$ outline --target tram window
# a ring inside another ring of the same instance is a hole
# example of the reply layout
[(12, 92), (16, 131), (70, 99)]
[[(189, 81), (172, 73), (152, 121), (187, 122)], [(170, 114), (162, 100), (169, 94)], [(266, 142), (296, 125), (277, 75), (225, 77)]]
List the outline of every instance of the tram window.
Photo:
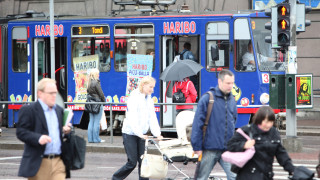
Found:
[(207, 48), (206, 55), (207, 59), (206, 63), (206, 67), (208, 71), (216, 71), (223, 68), (229, 68), (229, 24), (226, 22), (215, 22), (213, 23), (209, 23), (207, 26), (207, 38), (206, 36), (207, 42)]
[(249, 28), (249, 24), (247, 19), (240, 18), (235, 20), (234, 34), (235, 42), (234, 48), (235, 56), (234, 66), (237, 71), (255, 71), (256, 67), (251, 42), (251, 38)]
[(27, 70), (28, 65), (27, 46), (27, 31), (25, 27), (15, 27), (17, 28), (13, 28), (12, 35), (12, 68), (14, 72), (26, 72)]
[[(154, 29), (153, 25), (149, 24), (128, 24), (124, 25), (116, 25), (114, 33), (115, 40), (114, 44), (115, 52), (114, 62), (114, 67), (116, 71), (123, 72), (127, 71), (127, 54), (136, 54), (145, 55), (147, 54), (147, 50), (154, 49)], [(155, 58), (153, 58), (153, 71), (155, 66)]]
[(283, 61), (283, 55), (279, 50), (279, 52), (274, 49), (271, 48), (271, 44), (270, 43), (266, 43), (264, 40), (266, 36), (270, 35), (270, 31), (269, 31), (264, 28), (264, 24), (271, 20), (267, 18), (252, 18), (251, 21), (252, 27), (252, 31), (254, 43), (254, 46), (257, 60), (260, 71), (285, 71), (285, 68), (287, 65), (285, 61)]
[(99, 68), (100, 72), (106, 72), (110, 71), (110, 38), (108, 37), (86, 37), (82, 38), (73, 38), (72, 41), (72, 69), (73, 71), (77, 70), (81, 70), (95, 68)]
[(236, 54), (237, 60), (235, 64), (235, 69), (239, 71), (255, 71), (256, 68), (254, 60), (252, 44), (251, 40), (237, 40), (239, 41), (235, 41), (237, 47), (235, 52)]

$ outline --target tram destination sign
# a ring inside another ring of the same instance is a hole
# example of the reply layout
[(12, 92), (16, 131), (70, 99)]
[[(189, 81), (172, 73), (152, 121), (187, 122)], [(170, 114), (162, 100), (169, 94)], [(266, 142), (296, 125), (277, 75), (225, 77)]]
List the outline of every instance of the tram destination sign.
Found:
[(107, 26), (73, 26), (72, 29), (72, 36), (94, 36), (99, 35), (97, 36), (105, 35), (109, 35), (109, 27)]

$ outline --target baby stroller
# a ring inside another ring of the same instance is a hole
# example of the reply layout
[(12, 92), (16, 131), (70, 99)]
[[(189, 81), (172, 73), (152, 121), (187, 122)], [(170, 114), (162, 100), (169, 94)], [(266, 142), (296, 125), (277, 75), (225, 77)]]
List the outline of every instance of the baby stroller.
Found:
[(182, 111), (177, 115), (176, 120), (176, 127), (178, 138), (165, 141), (160, 141), (159, 144), (160, 150), (175, 162), (183, 162), (186, 164), (191, 161), (196, 162), (198, 158), (196, 154), (194, 156), (192, 147), (190, 141), (188, 141), (186, 131), (186, 127), (192, 124), (195, 112), (191, 111)]
[[(168, 166), (174, 167), (177, 171), (183, 175), (184, 179), (192, 179), (174, 164), (174, 162), (183, 162), (184, 165), (187, 165), (189, 161), (197, 162), (198, 156), (193, 154), (193, 150), (191, 144), (187, 139), (185, 129), (187, 125), (192, 124), (194, 115), (194, 112), (190, 111), (184, 111), (179, 113), (176, 119), (176, 122), (178, 138), (176, 139), (165, 139), (162, 141), (157, 142), (151, 137), (146, 140), (145, 152), (142, 158), (141, 176), (146, 177), (157, 179), (165, 179), (168, 170)], [(156, 149), (161, 155), (148, 155), (147, 153), (149, 144), (154, 145)], [(149, 166), (153, 166), (153, 170), (147, 169), (143, 165), (148, 163)], [(166, 178), (168, 180), (171, 178)]]
[[(192, 179), (180, 169), (175, 165), (173, 160), (163, 152), (161, 150), (158, 143), (151, 137), (150, 138), (146, 140), (145, 151), (144, 155), (142, 156), (141, 175), (143, 177), (151, 178), (156, 179), (160, 179), (173, 180), (170, 178), (166, 178), (168, 169), (168, 165), (170, 165), (176, 169), (177, 171), (183, 175), (185, 180), (187, 180)], [(154, 145), (161, 155), (153, 155), (147, 154), (147, 151), (149, 143), (152, 145)]]
[[(198, 162), (198, 157), (197, 155), (193, 153), (193, 149), (191, 145), (191, 143), (187, 138), (186, 127), (190, 125), (192, 125), (195, 113), (196, 112), (190, 111), (182, 111), (177, 115), (176, 120), (176, 127), (178, 138), (176, 139), (172, 139), (163, 141), (159, 141), (158, 145), (154, 142), (152, 143), (156, 145), (156, 146), (159, 151), (163, 156), (164, 160), (166, 160), (167, 161), (169, 165), (171, 165), (180, 173), (186, 178), (183, 179), (193, 179), (193, 177), (188, 176), (188, 175), (181, 171), (178, 167), (174, 165), (174, 162), (183, 162), (184, 165), (186, 165), (190, 162)], [(212, 180), (219, 180), (219, 178), (216, 178), (210, 175), (209, 179)], [(170, 178), (167, 178), (167, 180), (170, 180)]]

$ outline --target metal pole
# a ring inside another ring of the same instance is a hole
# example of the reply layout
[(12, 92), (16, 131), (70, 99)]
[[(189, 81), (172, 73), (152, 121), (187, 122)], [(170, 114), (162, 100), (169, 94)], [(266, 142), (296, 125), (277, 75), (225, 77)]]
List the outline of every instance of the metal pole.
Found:
[(110, 104), (110, 143), (113, 144), (113, 125), (112, 110), (112, 104)]
[[(287, 121), (286, 126), (286, 136), (289, 137), (296, 137), (297, 135), (297, 126), (296, 109), (287, 109), (286, 112), (286, 117)], [(291, 35), (290, 42), (290, 46), (297, 46), (296, 45), (296, 0), (289, 0), (290, 6), (290, 31)], [(288, 63), (288, 68), (286, 73), (295, 74), (297, 73), (297, 69), (296, 66), (290, 66)], [(290, 52), (290, 47), (289, 48), (289, 54)], [(289, 58), (288, 54), (287, 57), (288, 58)], [(289, 59), (287, 62), (289, 63)]]
[(50, 78), (55, 79), (55, 51), (54, 34), (54, 0), (50, 0), (49, 6), (50, 10), (50, 55), (51, 53), (50, 64), (51, 68), (50, 69), (51, 71)]

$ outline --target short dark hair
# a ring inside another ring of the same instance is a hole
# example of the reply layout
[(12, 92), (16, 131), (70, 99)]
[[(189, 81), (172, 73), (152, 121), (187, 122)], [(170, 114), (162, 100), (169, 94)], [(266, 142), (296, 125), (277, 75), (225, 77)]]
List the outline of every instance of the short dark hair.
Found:
[(188, 50), (191, 50), (191, 44), (189, 42), (185, 42), (183, 47)]
[(147, 49), (146, 51), (146, 55), (150, 55), (151, 52), (155, 52), (155, 50), (153, 49)]
[(233, 76), (234, 76), (233, 72), (229, 71), (231, 70), (226, 69), (222, 69), (219, 73), (218, 78), (222, 80), (223, 81), (226, 75)]
[(253, 118), (253, 123), (257, 125), (261, 124), (264, 119), (265, 121), (266, 117), (268, 121), (276, 122), (275, 121), (275, 114), (273, 110), (270, 106), (264, 106), (260, 107), (258, 111), (256, 113)]

